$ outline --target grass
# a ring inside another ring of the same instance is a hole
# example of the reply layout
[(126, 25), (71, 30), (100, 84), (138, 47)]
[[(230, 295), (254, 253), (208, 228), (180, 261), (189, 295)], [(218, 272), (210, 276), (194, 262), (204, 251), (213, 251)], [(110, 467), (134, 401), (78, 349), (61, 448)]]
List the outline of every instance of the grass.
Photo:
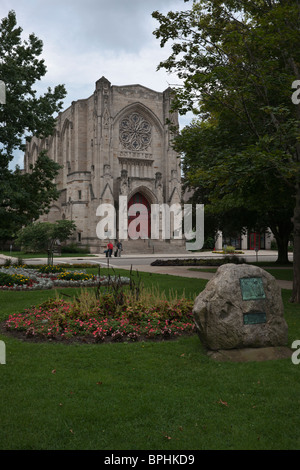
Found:
[[(265, 268), (265, 271), (269, 272), (272, 275), (278, 280), (282, 280), (293, 281), (293, 268)], [(206, 267), (208, 268), (189, 268), (189, 272), (190, 271), (214, 272), (213, 273), (217, 271), (217, 268), (212, 268)]]
[[(215, 362), (207, 357), (197, 336), (172, 341), (106, 344), (65, 344), (24, 342), (10, 336), (0, 335), (6, 346), (6, 365), (0, 365), (0, 449), (15, 450), (156, 450), (167, 451), (178, 450), (299, 449), (300, 445), (300, 366), (293, 365), (290, 359), (263, 362), (233, 363)], [(206, 280), (154, 274), (142, 273), (143, 284), (157, 286), (166, 293), (173, 289), (191, 296), (205, 288)], [(55, 291), (14, 292), (1, 291), (0, 296), (0, 321), (6, 319), (8, 315), (55, 295)], [(289, 344), (300, 337), (300, 306), (289, 303), (290, 291), (282, 290), (286, 319), (289, 326)], [(61, 293), (76, 295), (77, 289), (57, 289)], [(129, 274), (120, 270), (121, 275)]]
[[(18, 251), (12, 251), (14, 252), (6, 251), (1, 251), (1, 255), (2, 254), (6, 256), (10, 256), (16, 258), (29, 259), (40, 258), (44, 259), (43, 258), (47, 259), (48, 256), (47, 253), (29, 253)], [(60, 255), (54, 255), (53, 258), (73, 257), (77, 258), (86, 257), (91, 257), (95, 256), (89, 253), (80, 253), (76, 252), (78, 253), (63, 253)]]

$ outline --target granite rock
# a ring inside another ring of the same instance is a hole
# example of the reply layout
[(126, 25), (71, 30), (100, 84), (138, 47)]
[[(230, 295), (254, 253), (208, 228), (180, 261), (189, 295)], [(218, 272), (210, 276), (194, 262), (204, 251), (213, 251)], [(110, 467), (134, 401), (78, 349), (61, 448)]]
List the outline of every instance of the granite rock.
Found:
[[(275, 278), (267, 272), (259, 267), (246, 264), (227, 264), (219, 267), (216, 273), (204, 289), (195, 300), (193, 311), (197, 333), (203, 345), (210, 350), (242, 348), (255, 348), (286, 345), (288, 340), (288, 328), (284, 316), (284, 309), (281, 294), (281, 289), (278, 285)], [(250, 290), (246, 288), (250, 281)]]

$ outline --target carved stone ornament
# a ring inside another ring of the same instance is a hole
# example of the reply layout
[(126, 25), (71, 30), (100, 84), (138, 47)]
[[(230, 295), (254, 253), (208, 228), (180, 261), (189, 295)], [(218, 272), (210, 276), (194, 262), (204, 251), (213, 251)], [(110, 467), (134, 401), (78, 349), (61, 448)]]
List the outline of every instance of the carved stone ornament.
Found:
[(135, 112), (128, 115), (121, 120), (120, 125), (120, 140), (124, 148), (134, 151), (140, 151), (144, 150), (148, 148), (151, 142), (151, 138), (152, 128), (149, 122), (144, 119), (139, 113)]

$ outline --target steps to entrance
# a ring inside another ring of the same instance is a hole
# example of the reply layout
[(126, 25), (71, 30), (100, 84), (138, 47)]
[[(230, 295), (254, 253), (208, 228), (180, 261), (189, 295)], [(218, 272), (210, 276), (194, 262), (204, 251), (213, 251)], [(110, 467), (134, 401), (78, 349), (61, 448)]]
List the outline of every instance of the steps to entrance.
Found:
[(177, 254), (175, 253), (182, 254), (186, 254), (187, 252), (185, 248), (185, 243), (179, 244), (180, 243), (174, 244), (172, 242), (168, 242), (157, 240), (153, 240), (147, 239), (145, 240), (140, 239), (136, 240), (130, 240), (122, 242), (123, 246), (123, 254), (155, 254), (164, 253)]

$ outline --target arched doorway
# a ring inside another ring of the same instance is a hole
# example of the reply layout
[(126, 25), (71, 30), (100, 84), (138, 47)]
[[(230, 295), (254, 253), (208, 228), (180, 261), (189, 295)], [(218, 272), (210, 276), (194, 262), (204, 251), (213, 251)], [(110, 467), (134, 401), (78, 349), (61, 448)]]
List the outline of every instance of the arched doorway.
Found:
[[(128, 203), (128, 221), (129, 237), (130, 235), (130, 229), (134, 228), (134, 230), (138, 236), (134, 238), (151, 238), (151, 206), (148, 200), (141, 192), (136, 192), (130, 199)], [(132, 207), (134, 205), (138, 205), (140, 206)], [(133, 223), (131, 226), (131, 221)]]

